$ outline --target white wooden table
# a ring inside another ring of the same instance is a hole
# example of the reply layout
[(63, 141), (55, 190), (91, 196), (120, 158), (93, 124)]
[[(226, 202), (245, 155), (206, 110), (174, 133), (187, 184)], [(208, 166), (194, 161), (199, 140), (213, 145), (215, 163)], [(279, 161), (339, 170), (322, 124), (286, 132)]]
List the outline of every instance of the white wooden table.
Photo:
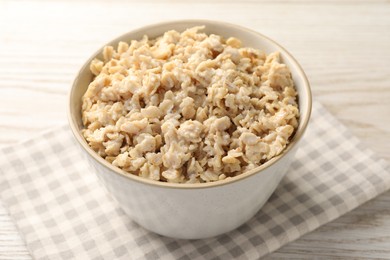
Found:
[[(156, 0), (122, 1), (42, 1), (36, 0), (25, 2), (0, 0), (0, 146), (10, 145), (50, 127), (66, 122), (66, 95), (73, 78), (85, 59), (108, 40), (125, 32), (143, 25), (166, 20), (192, 18), (221, 20), (242, 25), (256, 30), (276, 40), (288, 49), (302, 64), (310, 79), (315, 99), (319, 100), (339, 119), (379, 155), (390, 161), (390, 1), (310, 1), (306, 0), (294, 1), (219, 0), (213, 1), (200, 0), (192, 2), (181, 0), (160, 1)], [(390, 192), (387, 193), (271, 254), (268, 259), (317, 258), (390, 259)], [(0, 259), (31, 259), (7, 212), (0, 203)]]

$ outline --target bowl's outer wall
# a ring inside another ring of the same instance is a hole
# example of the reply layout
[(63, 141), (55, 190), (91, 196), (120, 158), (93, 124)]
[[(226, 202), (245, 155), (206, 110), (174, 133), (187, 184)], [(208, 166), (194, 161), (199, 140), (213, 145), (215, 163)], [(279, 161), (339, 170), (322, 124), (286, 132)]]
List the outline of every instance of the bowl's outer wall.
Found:
[(114, 197), (122, 208), (130, 218), (145, 228), (159, 234), (170, 237), (184, 239), (196, 239), (212, 237), (235, 229), (252, 218), (268, 199), (284, 176), (294, 154), (294, 150), (282, 158), (279, 162), (251, 177), (238, 182), (234, 182), (228, 185), (217, 186), (205, 189), (169, 189), (131, 181), (120, 175), (108, 175), (106, 168), (90, 157), (86, 156), (88, 161), (106, 188)]
[[(192, 239), (210, 237), (229, 231), (243, 224), (255, 214), (268, 199), (286, 172), (296, 151), (297, 144), (277, 161), (261, 171), (248, 177), (229, 184), (196, 189), (181, 189), (169, 188), (147, 184), (116, 174), (84, 150), (88, 160), (102, 182), (124, 210), (132, 219), (147, 229), (169, 237)], [(168, 23), (145, 27), (122, 36), (107, 44), (115, 46), (121, 41), (128, 41), (141, 39), (145, 34), (152, 38), (159, 36), (164, 32), (173, 29), (182, 31), (190, 27), (202, 25), (206, 26), (205, 32), (217, 34), (227, 37), (237, 37), (242, 41), (244, 46), (260, 49), (268, 53), (275, 51), (280, 51), (283, 62), (290, 68), (299, 96), (299, 103), (300, 111), (308, 111), (304, 116), (310, 116), (311, 97), (306, 77), (294, 59), (283, 49), (272, 41), (254, 32), (223, 23), (208, 21), (183, 21)], [(81, 97), (85, 92), (92, 78), (89, 68), (90, 61), (96, 57), (101, 57), (101, 49), (87, 61), (77, 77), (73, 88), (70, 94), (71, 105), (70, 110), (70, 119), (80, 132), (83, 127), (81, 117)], [(301, 118), (298, 131), (303, 131), (304, 125)]]

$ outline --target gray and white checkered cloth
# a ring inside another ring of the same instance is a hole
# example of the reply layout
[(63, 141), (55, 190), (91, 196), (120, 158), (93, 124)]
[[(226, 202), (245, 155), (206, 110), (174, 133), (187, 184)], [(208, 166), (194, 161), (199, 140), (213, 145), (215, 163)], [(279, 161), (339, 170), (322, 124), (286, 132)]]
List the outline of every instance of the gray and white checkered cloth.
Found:
[(85, 161), (67, 126), (51, 130), (31, 140), (0, 150), (0, 196), (23, 237), (30, 252), (35, 259), (221, 259), (256, 259), (338, 217), (390, 188), (390, 169), (386, 162), (379, 159), (356, 138), (319, 104), (315, 102), (311, 123), (291, 168), (269, 201), (254, 218), (236, 230), (212, 239), (190, 241), (167, 238), (148, 232), (129, 219), (101, 185)]

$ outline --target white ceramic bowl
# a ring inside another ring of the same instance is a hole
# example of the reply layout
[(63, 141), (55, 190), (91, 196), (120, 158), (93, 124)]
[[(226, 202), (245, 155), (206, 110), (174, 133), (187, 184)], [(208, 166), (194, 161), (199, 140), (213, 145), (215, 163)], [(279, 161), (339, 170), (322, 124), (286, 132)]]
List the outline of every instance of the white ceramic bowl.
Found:
[(92, 75), (89, 69), (89, 65), (92, 59), (101, 56), (102, 49), (98, 50), (92, 57), (85, 62), (74, 82), (69, 97), (69, 120), (71, 128), (76, 139), (81, 146), (90, 164), (104, 185), (131, 219), (147, 229), (162, 235), (175, 238), (194, 239), (212, 237), (232, 230), (240, 226), (254, 216), (269, 198), (287, 171), (296, 151), (298, 142), (304, 132), (309, 120), (311, 109), (311, 94), (308, 81), (302, 69), (293, 57), (277, 43), (254, 31), (235, 25), (219, 22), (203, 20), (184, 20), (156, 24), (137, 29), (119, 37), (107, 44), (115, 46), (121, 41), (129, 41), (133, 39), (139, 39), (146, 34), (152, 39), (171, 29), (182, 31), (192, 26), (202, 25), (206, 26), (205, 32), (221, 35), (227, 38), (232, 36), (240, 39), (244, 45), (262, 50), (268, 53), (275, 51), (280, 51), (283, 62), (290, 68), (298, 93), (300, 115), (299, 126), (292, 140), (283, 153), (260, 166), (231, 179), (201, 184), (176, 184), (153, 181), (129, 174), (109, 163), (99, 156), (88, 146), (81, 133), (83, 127), (81, 119), (81, 98), (92, 79)]

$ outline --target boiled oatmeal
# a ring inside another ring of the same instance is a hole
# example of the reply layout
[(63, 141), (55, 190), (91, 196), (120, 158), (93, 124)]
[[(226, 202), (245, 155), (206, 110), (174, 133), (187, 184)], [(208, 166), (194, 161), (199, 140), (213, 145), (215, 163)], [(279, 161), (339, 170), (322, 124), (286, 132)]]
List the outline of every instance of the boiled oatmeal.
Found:
[(91, 62), (90, 69), (95, 76), (82, 99), (83, 135), (92, 149), (107, 161), (129, 173), (158, 181), (181, 183), (213, 182), (235, 176), (258, 166), (280, 154), (289, 142), (298, 125), (299, 112), (297, 102), (297, 93), (288, 67), (280, 61), (279, 52), (274, 52), (267, 55), (260, 50), (241, 46), (240, 40), (235, 38), (225, 39), (218, 35), (202, 33), (203, 27), (194, 27), (183, 32), (169, 31), (155, 39), (149, 39), (145, 35), (141, 41), (120, 42), (116, 50), (111, 46), (105, 46), (101, 60), (96, 59)]

